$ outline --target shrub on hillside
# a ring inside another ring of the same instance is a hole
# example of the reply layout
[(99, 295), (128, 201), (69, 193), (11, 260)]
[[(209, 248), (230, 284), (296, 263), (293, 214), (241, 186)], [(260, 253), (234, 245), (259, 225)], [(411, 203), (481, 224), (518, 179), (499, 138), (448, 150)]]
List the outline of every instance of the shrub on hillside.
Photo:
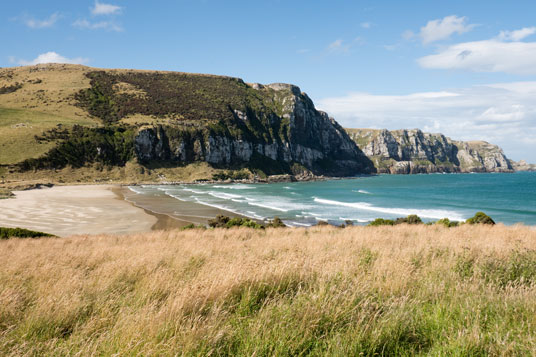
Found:
[(368, 226), (379, 226), (388, 225), (392, 226), (395, 225), (395, 221), (387, 219), (379, 218), (376, 219), (368, 224)]
[(276, 217), (266, 225), (266, 227), (277, 228), (282, 228), (287, 227), (280, 218), (276, 216)]
[(246, 218), (231, 218), (227, 216), (222, 215), (218, 215), (217, 217), (208, 221), (209, 227), (216, 228), (245, 227), (259, 229), (264, 229), (264, 226), (250, 219)]
[(483, 212), (477, 212), (474, 216), (466, 220), (466, 223), (471, 224), (486, 224), (493, 225), (495, 224), (494, 220)]
[(435, 222), (436, 223), (434, 224), (443, 225), (446, 227), (455, 227), (459, 225), (459, 222), (457, 221), (451, 221), (447, 218), (443, 218)]
[(408, 215), (407, 217), (399, 218), (396, 219), (395, 224), (404, 224), (402, 223), (411, 224), (421, 224), (423, 223), (420, 217), (416, 215)]

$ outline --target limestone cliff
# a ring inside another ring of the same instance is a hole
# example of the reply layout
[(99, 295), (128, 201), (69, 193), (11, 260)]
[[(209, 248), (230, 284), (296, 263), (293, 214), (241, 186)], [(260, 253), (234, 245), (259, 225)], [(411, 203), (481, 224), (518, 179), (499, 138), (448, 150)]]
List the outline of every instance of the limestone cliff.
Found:
[(528, 163), (524, 160), (517, 161), (510, 160), (510, 162), (515, 171), (536, 171), (536, 164), (532, 164)]
[(350, 136), (373, 162), (379, 173), (405, 174), (420, 173), (451, 172), (512, 172), (513, 168), (510, 162), (498, 146), (482, 141), (473, 141), (469, 142), (455, 141), (441, 134), (425, 133), (418, 129), (410, 130), (397, 130), (393, 131), (369, 129), (347, 129)]
[[(284, 84), (261, 85), (255, 84), (250, 86), (264, 95), (273, 95), (273, 103), (280, 108), (280, 115), (250, 108), (243, 110), (233, 109), (233, 118), (217, 126), (210, 125), (196, 128), (181, 127), (166, 125), (158, 125), (140, 128), (135, 138), (135, 152), (138, 159), (142, 162), (166, 161), (179, 162), (205, 161), (219, 167), (230, 167), (247, 164), (271, 173), (277, 173), (279, 168), (289, 167), (293, 171), (307, 169), (314, 173), (341, 176), (372, 172), (373, 168), (372, 164), (349, 137), (344, 129), (324, 112), (317, 111), (308, 96), (295, 86)], [(258, 119), (264, 116), (268, 116), (266, 122)]]

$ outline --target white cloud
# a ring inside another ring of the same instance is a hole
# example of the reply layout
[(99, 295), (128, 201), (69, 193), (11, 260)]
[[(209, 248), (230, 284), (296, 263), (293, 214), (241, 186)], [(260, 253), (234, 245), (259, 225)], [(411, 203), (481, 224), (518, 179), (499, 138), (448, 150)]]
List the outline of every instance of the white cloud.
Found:
[(367, 29), (371, 28), (372, 24), (369, 22), (364, 22), (360, 24), (361, 27), (365, 29)]
[(407, 30), (403, 32), (401, 36), (402, 36), (402, 38), (406, 40), (410, 40), (414, 38), (415, 37), (415, 33), (414, 32), (410, 30)]
[(95, 30), (102, 29), (111, 31), (122, 32), (123, 28), (119, 25), (113, 21), (107, 21), (91, 22), (85, 19), (77, 19), (72, 25), (75, 27), (82, 29), (86, 29)]
[(111, 15), (118, 14), (120, 13), (122, 9), (120, 6), (110, 4), (102, 3), (98, 2), (100, 1), (96, 1), (94, 6), (91, 10), (92, 15)]
[(53, 26), (61, 17), (61, 15), (57, 12), (49, 16), (49, 17), (42, 20), (36, 19), (28, 15), (22, 16), (22, 22), (27, 26), (30, 28), (34, 29), (38, 29), (47, 28)]
[(18, 60), (18, 64), (23, 65), (33, 65), (47, 63), (58, 63), (79, 64), (84, 64), (90, 61), (86, 58), (79, 57), (70, 59), (60, 55), (55, 52), (51, 51), (39, 55), (34, 59), (30, 61), (24, 60)]
[(426, 44), (449, 38), (453, 33), (462, 34), (469, 31), (475, 27), (476, 25), (466, 23), (466, 17), (459, 17), (455, 15), (447, 16), (442, 19), (437, 19), (429, 21), (424, 27), (421, 27), (419, 35), (421, 37), (423, 44)]
[(328, 45), (327, 50), (331, 53), (343, 53), (348, 52), (351, 47), (351, 45), (350, 44), (346, 44), (342, 39), (337, 39)]
[(456, 44), (448, 47), (435, 54), (426, 56), (418, 59), (418, 63), (424, 68), (445, 69), (458, 69), (469, 70), (479, 72), (504, 72), (513, 74), (530, 75), (536, 74), (536, 42), (503, 42), (497, 39), (477, 41)]
[(519, 30), (511, 31), (501, 31), (498, 37), (500, 40), (509, 41), (519, 41), (535, 33), (536, 33), (536, 27), (526, 27)]
[(398, 129), (405, 128), (419, 128), (426, 131), (440, 132), (456, 140), (484, 140), (501, 146), (509, 157), (516, 160), (525, 159), (536, 162), (536, 88), (536, 82), (516, 82), (485, 85), (446, 91), (415, 93), (404, 95), (375, 95), (367, 93), (352, 93), (342, 97), (328, 98), (317, 101), (318, 107), (333, 116), (345, 127)]

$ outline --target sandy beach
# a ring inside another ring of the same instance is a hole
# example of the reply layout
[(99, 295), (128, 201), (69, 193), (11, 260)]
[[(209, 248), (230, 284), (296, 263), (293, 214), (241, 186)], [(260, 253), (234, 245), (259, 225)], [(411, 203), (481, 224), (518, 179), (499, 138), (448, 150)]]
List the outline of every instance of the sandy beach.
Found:
[(76, 186), (57, 186), (25, 191), (15, 191), (16, 198), (0, 200), (0, 226), (9, 227), (18, 227), (41, 231), (64, 237), (79, 234), (97, 234), (101, 233), (120, 234), (150, 231), (153, 227), (157, 226), (160, 218), (119, 198), (113, 190), (118, 190), (119, 186), (105, 185), (78, 185)]

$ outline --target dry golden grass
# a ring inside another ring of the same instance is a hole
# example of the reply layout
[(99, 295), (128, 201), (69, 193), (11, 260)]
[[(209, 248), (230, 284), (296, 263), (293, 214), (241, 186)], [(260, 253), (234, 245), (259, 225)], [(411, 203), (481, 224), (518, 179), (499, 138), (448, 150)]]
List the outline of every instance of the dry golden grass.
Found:
[(357, 354), (507, 355), (536, 353), (535, 329), (536, 325), (536, 230), (527, 227), (465, 226), (449, 229), (437, 226), (372, 227), (253, 230), (249, 229), (172, 231), (125, 236), (81, 236), (62, 239), (12, 240), (0, 242), (0, 355), (224, 355)]
[(12, 93), (0, 95), (0, 107), (15, 109), (27, 109), (71, 119), (89, 119), (88, 113), (75, 105), (74, 95), (82, 89), (90, 87), (90, 81), (85, 75), (91, 68), (86, 66), (66, 64), (41, 64), (41, 65), (7, 68), (0, 69), (0, 87), (12, 85), (16, 83), (22, 84), (22, 88)]

